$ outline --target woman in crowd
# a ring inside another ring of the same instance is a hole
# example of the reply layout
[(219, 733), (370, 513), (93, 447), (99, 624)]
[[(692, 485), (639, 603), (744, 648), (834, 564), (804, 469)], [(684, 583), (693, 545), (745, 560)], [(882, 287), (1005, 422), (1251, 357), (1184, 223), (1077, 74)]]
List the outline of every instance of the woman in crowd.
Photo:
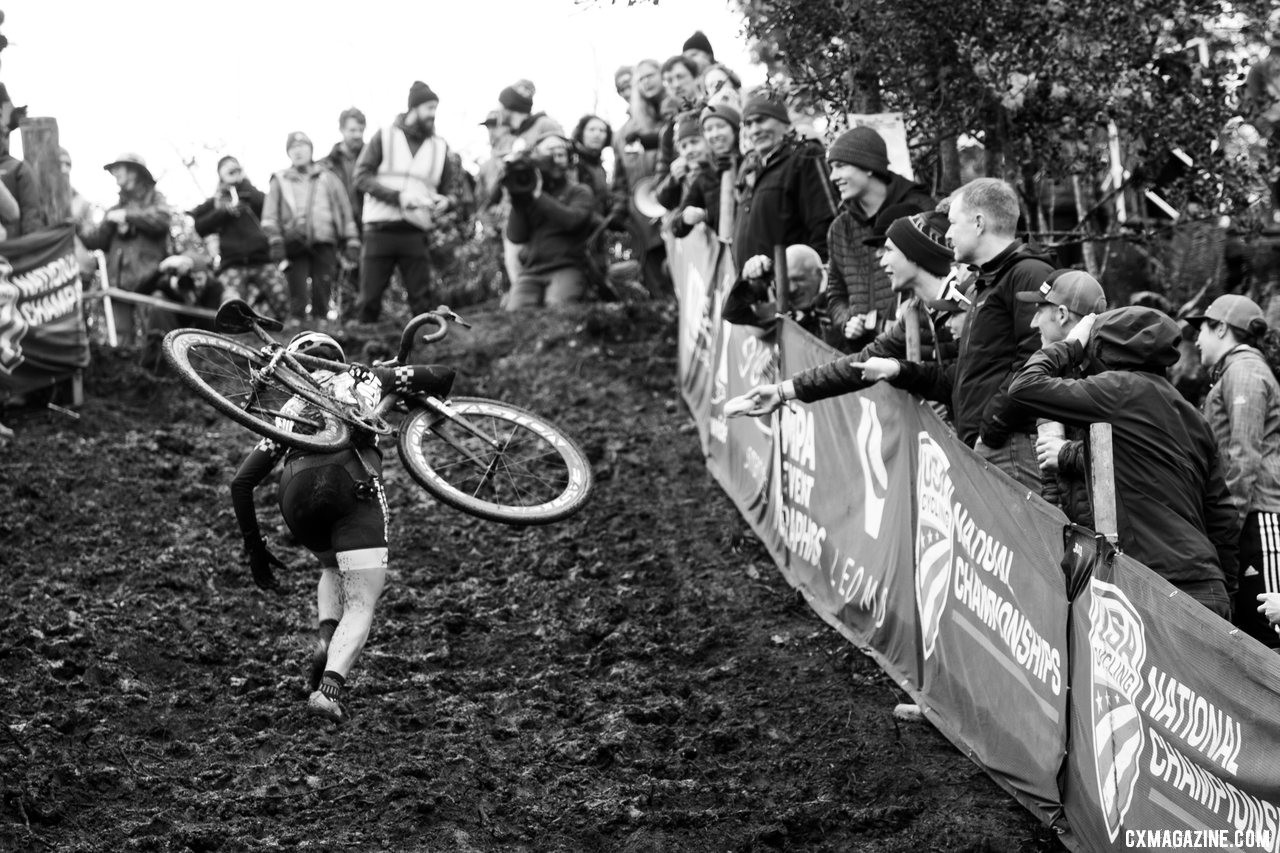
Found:
[[(614, 222), (624, 225), (630, 233), (633, 251), (640, 266), (642, 281), (651, 295), (660, 296), (671, 292), (670, 280), (665, 270), (665, 250), (658, 223), (636, 209), (632, 196), (637, 183), (655, 174), (658, 158), (659, 136), (666, 118), (675, 111), (666, 105), (659, 63), (651, 59), (643, 59), (634, 66), (629, 118), (615, 137)], [(625, 222), (619, 222), (620, 212), (626, 210)]]
[(578, 182), (591, 190), (596, 200), (597, 211), (603, 216), (608, 217), (613, 205), (613, 198), (602, 159), (603, 151), (612, 145), (613, 133), (607, 122), (596, 114), (583, 115), (574, 129), (572, 135), (573, 152), (576, 160), (576, 173)]
[(701, 112), (700, 123), (711, 164), (710, 168), (700, 168), (689, 185), (682, 199), (672, 226), (673, 233), (678, 237), (684, 237), (699, 223), (703, 223), (714, 233), (718, 232), (720, 217), (720, 192), (722, 176), (727, 173), (735, 176), (741, 158), (738, 140), (740, 124), (740, 112), (727, 104), (710, 104)]
[(1280, 334), (1268, 330), (1261, 307), (1245, 296), (1229, 294), (1217, 298), (1204, 312), (1187, 318), (1198, 327), (1197, 345), (1212, 382), (1202, 409), (1213, 431), (1223, 461), (1225, 480), (1241, 524), (1238, 590), (1233, 619), (1241, 629), (1273, 648), (1280, 645), (1280, 639), (1257, 610), (1260, 594), (1280, 592), (1280, 386), (1274, 372), (1280, 352)]
[[(160, 277), (160, 265), (168, 253), (171, 212), (143, 158), (135, 153), (123, 153), (104, 167), (116, 181), (119, 191), (118, 203), (107, 210), (99, 226), (81, 231), (82, 241), (89, 250), (102, 250), (105, 254), (107, 283), (114, 288), (144, 293), (156, 285)], [(112, 307), (117, 334), (123, 342), (131, 340), (137, 329), (135, 306), (114, 301)], [(153, 328), (164, 330), (176, 321), (169, 312), (152, 312), (150, 318)]]

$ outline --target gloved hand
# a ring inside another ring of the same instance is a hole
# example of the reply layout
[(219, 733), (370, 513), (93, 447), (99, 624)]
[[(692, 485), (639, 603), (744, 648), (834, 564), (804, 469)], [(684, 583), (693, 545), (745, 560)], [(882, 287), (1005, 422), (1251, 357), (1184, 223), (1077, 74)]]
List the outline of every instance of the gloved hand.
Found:
[(269, 239), (268, 248), (269, 258), (272, 263), (278, 263), (286, 258), (284, 243), (283, 238), (274, 237)]
[(275, 575), (274, 569), (278, 568), (283, 570), (286, 566), (270, 552), (261, 536), (247, 536), (244, 541), (245, 551), (248, 557), (253, 578), (255, 585), (266, 591), (279, 591), (280, 585)]

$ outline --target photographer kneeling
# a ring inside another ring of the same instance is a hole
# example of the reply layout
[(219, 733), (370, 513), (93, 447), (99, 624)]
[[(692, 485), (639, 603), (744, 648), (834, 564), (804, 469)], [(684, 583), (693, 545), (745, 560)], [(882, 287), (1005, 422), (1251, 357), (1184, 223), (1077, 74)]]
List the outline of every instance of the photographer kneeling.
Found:
[(521, 271), (507, 298), (507, 311), (582, 301), (587, 291), (588, 241), (592, 231), (594, 196), (589, 188), (569, 181), (569, 143), (561, 134), (542, 135), (531, 150), (512, 155), (506, 159), (501, 180), (512, 200), (512, 211), (507, 224), (507, 238), (520, 245)]

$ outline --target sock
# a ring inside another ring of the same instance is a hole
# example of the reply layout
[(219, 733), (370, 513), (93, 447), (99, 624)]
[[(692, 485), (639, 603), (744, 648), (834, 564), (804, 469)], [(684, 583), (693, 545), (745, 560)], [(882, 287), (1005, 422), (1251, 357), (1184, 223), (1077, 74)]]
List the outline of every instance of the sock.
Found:
[(325, 697), (335, 701), (340, 701), (345, 681), (344, 677), (333, 671), (325, 671), (319, 690)]
[(339, 621), (335, 619), (324, 619), (319, 622), (318, 627), (318, 635), (320, 640), (327, 646), (331, 641)]

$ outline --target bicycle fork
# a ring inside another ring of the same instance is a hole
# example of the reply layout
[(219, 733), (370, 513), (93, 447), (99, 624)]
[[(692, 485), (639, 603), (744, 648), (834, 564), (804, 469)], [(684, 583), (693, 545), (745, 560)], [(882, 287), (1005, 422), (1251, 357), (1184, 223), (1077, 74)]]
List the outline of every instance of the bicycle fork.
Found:
[[(461, 454), (484, 469), (479, 486), (487, 485), (496, 474), (497, 466), (503, 455), (506, 443), (500, 443), (487, 435), (468, 421), (452, 412), (444, 402), (428, 395), (415, 398), (437, 415), (438, 419), (430, 424), (429, 428), (438, 436)], [(494, 451), (494, 455), (487, 461), (476, 455), (473, 451), (446, 432), (437, 430), (436, 426), (443, 420), (448, 420), (485, 443)]]

